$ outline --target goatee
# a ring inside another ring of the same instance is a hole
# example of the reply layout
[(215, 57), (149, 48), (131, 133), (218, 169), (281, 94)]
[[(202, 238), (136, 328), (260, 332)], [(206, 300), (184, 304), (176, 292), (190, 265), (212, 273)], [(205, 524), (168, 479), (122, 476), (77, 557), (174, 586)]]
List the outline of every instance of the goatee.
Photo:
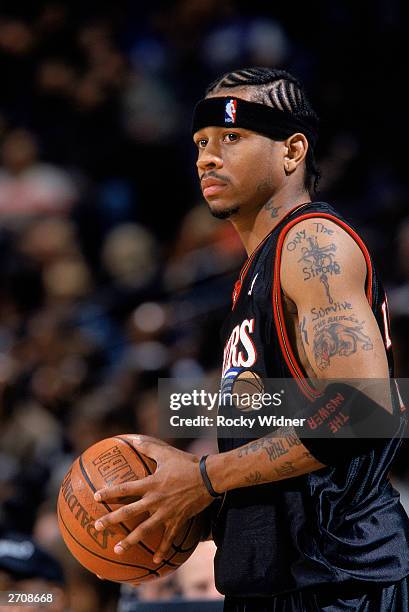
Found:
[(213, 217), (220, 219), (227, 219), (238, 212), (240, 207), (237, 204), (236, 206), (226, 209), (221, 210), (217, 210), (213, 209), (209, 206), (210, 213), (211, 213)]

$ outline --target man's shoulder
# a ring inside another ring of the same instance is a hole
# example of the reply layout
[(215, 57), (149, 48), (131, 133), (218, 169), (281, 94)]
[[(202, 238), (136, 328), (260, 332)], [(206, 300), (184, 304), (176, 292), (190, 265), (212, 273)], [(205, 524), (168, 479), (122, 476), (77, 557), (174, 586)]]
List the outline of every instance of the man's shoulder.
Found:
[(314, 200), (300, 207), (295, 207), (288, 218), (288, 222), (284, 225), (291, 225), (293, 222), (298, 221), (315, 216), (322, 216), (325, 218), (333, 218), (352, 226), (351, 221), (334, 205), (326, 201), (320, 200)]
[(366, 248), (359, 231), (352, 220), (346, 216), (330, 203), (323, 201), (312, 201), (305, 206), (297, 210), (291, 215), (281, 229), (280, 234), (281, 235), (280, 246), (288, 248), (282, 249), (290, 251), (295, 250), (295, 244), (287, 245), (292, 240), (301, 241), (305, 231), (310, 233), (314, 236), (335, 236), (342, 237), (349, 236), (362, 249)]
[(281, 285), (284, 291), (290, 296), (296, 295), (300, 298), (308, 293), (320, 293), (323, 286), (327, 288), (328, 299), (332, 301), (328, 286), (341, 284), (345, 290), (349, 287), (358, 286), (364, 287), (368, 260), (366, 256), (366, 248), (354, 229), (337, 217), (318, 213), (299, 218), (297, 223), (293, 224), (286, 233), (281, 245), (280, 267), (281, 271)]

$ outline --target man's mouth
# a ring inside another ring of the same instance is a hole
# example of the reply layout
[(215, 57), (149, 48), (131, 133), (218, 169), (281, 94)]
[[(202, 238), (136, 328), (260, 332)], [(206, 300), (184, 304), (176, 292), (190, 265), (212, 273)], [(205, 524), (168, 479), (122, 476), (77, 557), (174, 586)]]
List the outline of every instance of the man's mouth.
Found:
[(223, 181), (214, 177), (208, 177), (202, 179), (201, 183), (201, 187), (203, 195), (207, 197), (219, 194), (226, 186), (226, 182)]

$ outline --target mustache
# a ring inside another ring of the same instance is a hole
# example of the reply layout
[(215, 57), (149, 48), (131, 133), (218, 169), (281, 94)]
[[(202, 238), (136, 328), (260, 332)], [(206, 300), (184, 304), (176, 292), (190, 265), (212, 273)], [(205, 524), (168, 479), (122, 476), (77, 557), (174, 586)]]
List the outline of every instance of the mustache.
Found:
[(230, 182), (230, 179), (224, 175), (218, 173), (214, 171), (207, 171), (209, 172), (204, 172), (200, 177), (200, 183), (204, 178), (208, 178), (212, 177), (225, 182)]

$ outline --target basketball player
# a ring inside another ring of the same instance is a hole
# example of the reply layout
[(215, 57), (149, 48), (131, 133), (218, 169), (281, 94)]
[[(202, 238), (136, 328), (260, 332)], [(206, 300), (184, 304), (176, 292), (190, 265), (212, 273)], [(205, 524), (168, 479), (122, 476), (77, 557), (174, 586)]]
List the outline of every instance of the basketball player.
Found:
[[(98, 529), (146, 511), (150, 515), (117, 548), (119, 554), (161, 523), (166, 529), (154, 561), (164, 563), (175, 531), (186, 518), (199, 513), (219, 494), (225, 494), (213, 527), (213, 536), (218, 548), (215, 560), (216, 587), (224, 594), (226, 611), (397, 611), (409, 610), (409, 522), (387, 476), (405, 426), (405, 411), (393, 389), (389, 407), (348, 384), (325, 383), (330, 379), (386, 379), (394, 374), (385, 295), (364, 242), (348, 222), (327, 203), (312, 200), (317, 173), (313, 154), (318, 129), (316, 116), (299, 82), (285, 71), (255, 68), (228, 73), (212, 84), (194, 111), (193, 134), (198, 151), (197, 168), (203, 194), (214, 217), (229, 219), (239, 234), (249, 255), (233, 291), (232, 310), (224, 327), (224, 379), (249, 370), (263, 379), (294, 378), (305, 406), (308, 428), (290, 432), (280, 430), (254, 441), (219, 438), (219, 453), (200, 459), (149, 438), (137, 437), (134, 444), (158, 462), (157, 473), (142, 480), (97, 492), (96, 501), (119, 501), (134, 496), (138, 499), (98, 521)], [(336, 434), (347, 422), (353, 428), (360, 414), (378, 415), (390, 437), (341, 439)], [(307, 435), (310, 426), (326, 433), (317, 440)]]

